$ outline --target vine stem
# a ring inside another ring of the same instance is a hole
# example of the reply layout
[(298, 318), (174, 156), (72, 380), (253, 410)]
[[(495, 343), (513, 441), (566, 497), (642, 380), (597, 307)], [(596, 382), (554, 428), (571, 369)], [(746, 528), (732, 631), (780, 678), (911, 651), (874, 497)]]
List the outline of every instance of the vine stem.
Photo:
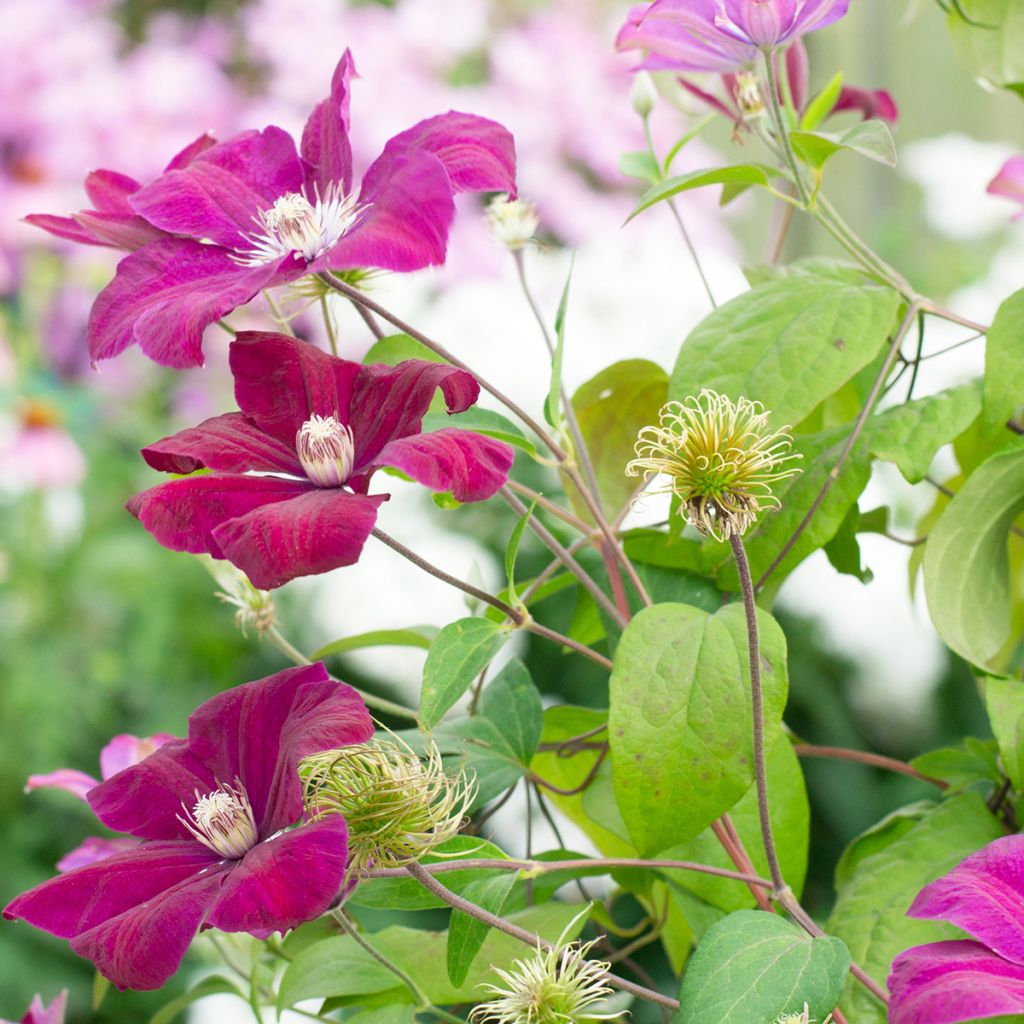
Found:
[(509, 479), (506, 486), (517, 494), (535, 502), (542, 508), (589, 539), (593, 531), (591, 524), (586, 523), (564, 507), (547, 498), (541, 493), (515, 480)]
[(796, 743), (792, 746), (797, 756), (804, 757), (843, 760), (883, 769), (910, 777), (930, 784), (940, 789), (946, 789), (949, 785), (945, 781), (928, 776), (918, 771), (905, 762), (882, 755), (847, 748)]
[(868, 397), (836, 461), (804, 516), (793, 532), (776, 554), (755, 585), (755, 590), (760, 591), (771, 576), (791, 551), (818, 511), (860, 437), (880, 395), (898, 354), (903, 340), (920, 311), (917, 305), (911, 301), (904, 317), (893, 338), (885, 360), (876, 377)]
[(550, 640), (558, 645), (567, 647), (611, 671), (612, 662), (594, 650), (533, 620), (529, 615), (481, 589), (448, 573), (424, 559), (392, 537), (375, 527), (372, 535), (425, 572), (498, 610), (518, 627)]
[[(536, 949), (547, 951), (556, 947), (534, 933), (530, 932), (489, 912), (449, 890), (418, 862), (406, 866), (405, 871), (434, 895), (450, 906), (494, 928), (512, 936)], [(609, 973), (604, 976), (608, 984), (633, 995), (673, 1010), (679, 1010), (679, 1002), (658, 992)]]
[(762, 52), (767, 78), (768, 104), (774, 126), (801, 203), (804, 208), (809, 208), (809, 199), (804, 182), (795, 158), (781, 111), (777, 76), (775, 67), (773, 50), (765, 48)]

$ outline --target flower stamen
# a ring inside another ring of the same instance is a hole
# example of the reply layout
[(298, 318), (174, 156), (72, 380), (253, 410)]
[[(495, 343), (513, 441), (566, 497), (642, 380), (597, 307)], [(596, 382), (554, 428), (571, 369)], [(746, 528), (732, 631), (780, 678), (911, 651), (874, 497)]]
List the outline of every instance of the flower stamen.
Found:
[(178, 815), (178, 819), (198, 841), (223, 857), (230, 859), (241, 859), (258, 841), (258, 832), (251, 805), (240, 781), (236, 779), (236, 785), (230, 786), (222, 783), (213, 791), (205, 795), (195, 790), (196, 803), (191, 811), (183, 804), (184, 815)]
[(353, 431), (332, 416), (325, 417), (315, 414), (304, 422), (296, 435), (296, 450), (299, 461), (310, 481), (320, 487), (330, 488), (342, 486), (352, 473), (355, 456)]

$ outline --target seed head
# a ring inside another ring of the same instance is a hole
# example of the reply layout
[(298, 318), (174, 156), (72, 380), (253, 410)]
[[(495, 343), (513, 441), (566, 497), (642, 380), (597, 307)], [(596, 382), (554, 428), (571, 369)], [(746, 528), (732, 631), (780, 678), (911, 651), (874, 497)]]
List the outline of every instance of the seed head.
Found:
[(703, 535), (722, 540), (744, 533), (764, 508), (780, 508), (780, 502), (772, 493), (772, 485), (800, 471), (784, 464), (802, 456), (790, 452), (792, 438), (783, 431), (768, 433), (766, 413), (761, 405), (741, 397), (737, 403), (707, 388), (699, 396), (667, 403), (659, 412), (659, 426), (645, 426), (639, 433), (635, 448), (637, 457), (625, 468), (629, 476), (664, 474), (668, 479), (655, 493), (673, 493), (681, 499), (680, 513)]
[(611, 966), (605, 962), (587, 959), (586, 954), (596, 940), (583, 945), (573, 944), (537, 950), (529, 959), (515, 960), (509, 970), (493, 968), (502, 983), (481, 985), (492, 997), (474, 1007), (469, 1016), (470, 1024), (572, 1024), (584, 1020), (610, 1020), (621, 1016), (624, 1011), (601, 1013), (591, 1007), (613, 993), (605, 981)]
[(476, 792), (476, 783), (461, 770), (445, 770), (437, 746), (430, 741), (425, 761), (397, 738), (372, 741), (310, 756), (299, 763), (304, 785), (304, 802), (311, 819), (339, 812), (347, 821), (351, 875), (358, 876), (370, 867), (391, 868), (413, 863), (458, 832)]

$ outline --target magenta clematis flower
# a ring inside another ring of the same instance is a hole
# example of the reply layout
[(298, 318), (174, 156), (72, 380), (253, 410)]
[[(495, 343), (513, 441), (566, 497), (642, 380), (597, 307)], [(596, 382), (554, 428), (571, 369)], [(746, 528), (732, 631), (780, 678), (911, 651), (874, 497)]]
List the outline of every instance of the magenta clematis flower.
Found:
[[(990, 194), (1006, 197), (1024, 205), (1024, 156), (1015, 156), (1006, 161), (996, 176), (988, 185), (986, 191)], [(1024, 217), (1024, 208), (1013, 216), (1015, 220)]]
[[(44, 214), (29, 214), (24, 220), (58, 237), (82, 244), (113, 247), (133, 251), (166, 236), (166, 232), (152, 225), (132, 208), (129, 201), (143, 186), (133, 178), (116, 171), (100, 169), (88, 173), (84, 183), (85, 191), (95, 208), (79, 211), (67, 217)], [(208, 133), (200, 136), (172, 158), (164, 172), (170, 172), (186, 167), (197, 156), (215, 144), (215, 139)]]
[(197, 931), (212, 927), (266, 938), (275, 931), (286, 931), (325, 913), (342, 888), (347, 864), (347, 831), (340, 814), (304, 824), (299, 759), (317, 752), (369, 740), (374, 728), (364, 704), (350, 687), (330, 679), (322, 664), (284, 671), (220, 694), (199, 707), (190, 717), (187, 740), (173, 741), (89, 791), (88, 801), (104, 825), (143, 840), (136, 848), (58, 876), (15, 898), (3, 911), (8, 919), (20, 918), (64, 939), (119, 988), (157, 989), (175, 972)]
[(893, 962), (889, 982), (891, 997), (888, 1020), (893, 1024), (948, 1024), (1005, 1015), (1024, 1014), (1024, 861), (1024, 834), (1000, 838), (967, 858), (946, 875), (924, 887), (907, 912), (910, 917), (945, 920), (965, 930), (978, 941), (951, 940), (914, 947), (898, 955)]
[(330, 97), (317, 105), (307, 121), (298, 151), (292, 138), (279, 127), (243, 132), (202, 152), (184, 166), (173, 168), (125, 199), (132, 210), (151, 225), (173, 236), (154, 241), (124, 259), (93, 307), (87, 334), (93, 360), (111, 358), (135, 341), (155, 362), (175, 367), (201, 365), (203, 328), (268, 288), (286, 284), (309, 273), (371, 267), (406, 272), (444, 263), (450, 226), (454, 216), (454, 194), (463, 191), (503, 191), (515, 195), (515, 151), (511, 135), (496, 122), (454, 111), (423, 121), (392, 138), (366, 172), (359, 192), (353, 189), (349, 121), (349, 84), (356, 71), (347, 50), (334, 72)]
[(652, 3), (633, 7), (615, 42), (619, 50), (638, 49), (647, 51), (647, 57), (640, 66), (652, 70), (674, 69), (692, 71), (730, 72), (749, 66), (759, 59), (762, 50), (778, 47), (809, 32), (831, 24), (846, 15), (850, 0), (656, 0)]
[[(48, 1007), (44, 1007), (40, 996), (36, 995), (33, 999), (26, 1013), (21, 1019), (20, 1024), (64, 1024), (67, 996), (67, 991), (65, 990), (54, 998)], [(0, 1024), (14, 1024), (16, 1023), (0, 1020)]]
[(420, 425), (438, 386), (451, 413), (463, 411), (476, 401), (480, 389), (473, 375), (449, 365), (411, 359), (396, 366), (367, 366), (330, 356), (307, 343), (277, 334), (242, 331), (230, 346), (229, 358), (240, 412), (215, 417), (143, 449), (143, 456), (154, 469), (183, 475), (204, 468), (212, 472), (164, 483), (130, 499), (128, 508), (164, 547), (230, 560), (260, 589), (272, 589), (300, 575), (317, 574), (356, 562), (374, 526), (378, 507), (389, 495), (366, 493), (373, 473), (382, 466), (391, 466), (435, 491), (450, 491), (462, 503), (490, 498), (505, 482), (515, 454), (508, 445), (470, 431), (447, 428), (422, 435)]
[[(100, 752), (100, 770), (103, 781), (110, 778), (118, 772), (139, 762), (176, 737), (165, 733), (158, 733), (144, 739), (128, 734), (118, 734)], [(56, 867), (62, 872), (96, 862), (136, 846), (138, 841), (129, 838), (89, 837), (59, 860)], [(75, 769), (60, 769), (49, 774), (29, 776), (25, 788), (26, 792), (41, 788), (60, 788), (85, 802), (89, 791), (99, 784), (100, 780)]]

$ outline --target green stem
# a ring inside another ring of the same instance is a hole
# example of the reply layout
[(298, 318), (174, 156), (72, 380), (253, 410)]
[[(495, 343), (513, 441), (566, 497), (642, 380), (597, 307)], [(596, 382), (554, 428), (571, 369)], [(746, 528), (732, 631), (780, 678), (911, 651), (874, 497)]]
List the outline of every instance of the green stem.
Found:
[(788, 167), (796, 187), (801, 204), (806, 209), (810, 209), (810, 202), (802, 176), (793, 151), (779, 102), (777, 78), (772, 49), (764, 49), (762, 53), (766, 70), (768, 96), (767, 101), (773, 124)]
[(348, 916), (339, 908), (330, 912), (331, 917), (349, 937), (375, 960), (396, 976), (409, 991), (416, 1002), (418, 1008), (425, 1009), (433, 1005), (429, 999), (413, 979), (396, 964), (379, 951), (367, 940), (360, 933)]
[(336, 357), (338, 356), (338, 350), (336, 333), (332, 316), (328, 305), (326, 293), (320, 296), (320, 303), (322, 315), (328, 339), (332, 354)]

